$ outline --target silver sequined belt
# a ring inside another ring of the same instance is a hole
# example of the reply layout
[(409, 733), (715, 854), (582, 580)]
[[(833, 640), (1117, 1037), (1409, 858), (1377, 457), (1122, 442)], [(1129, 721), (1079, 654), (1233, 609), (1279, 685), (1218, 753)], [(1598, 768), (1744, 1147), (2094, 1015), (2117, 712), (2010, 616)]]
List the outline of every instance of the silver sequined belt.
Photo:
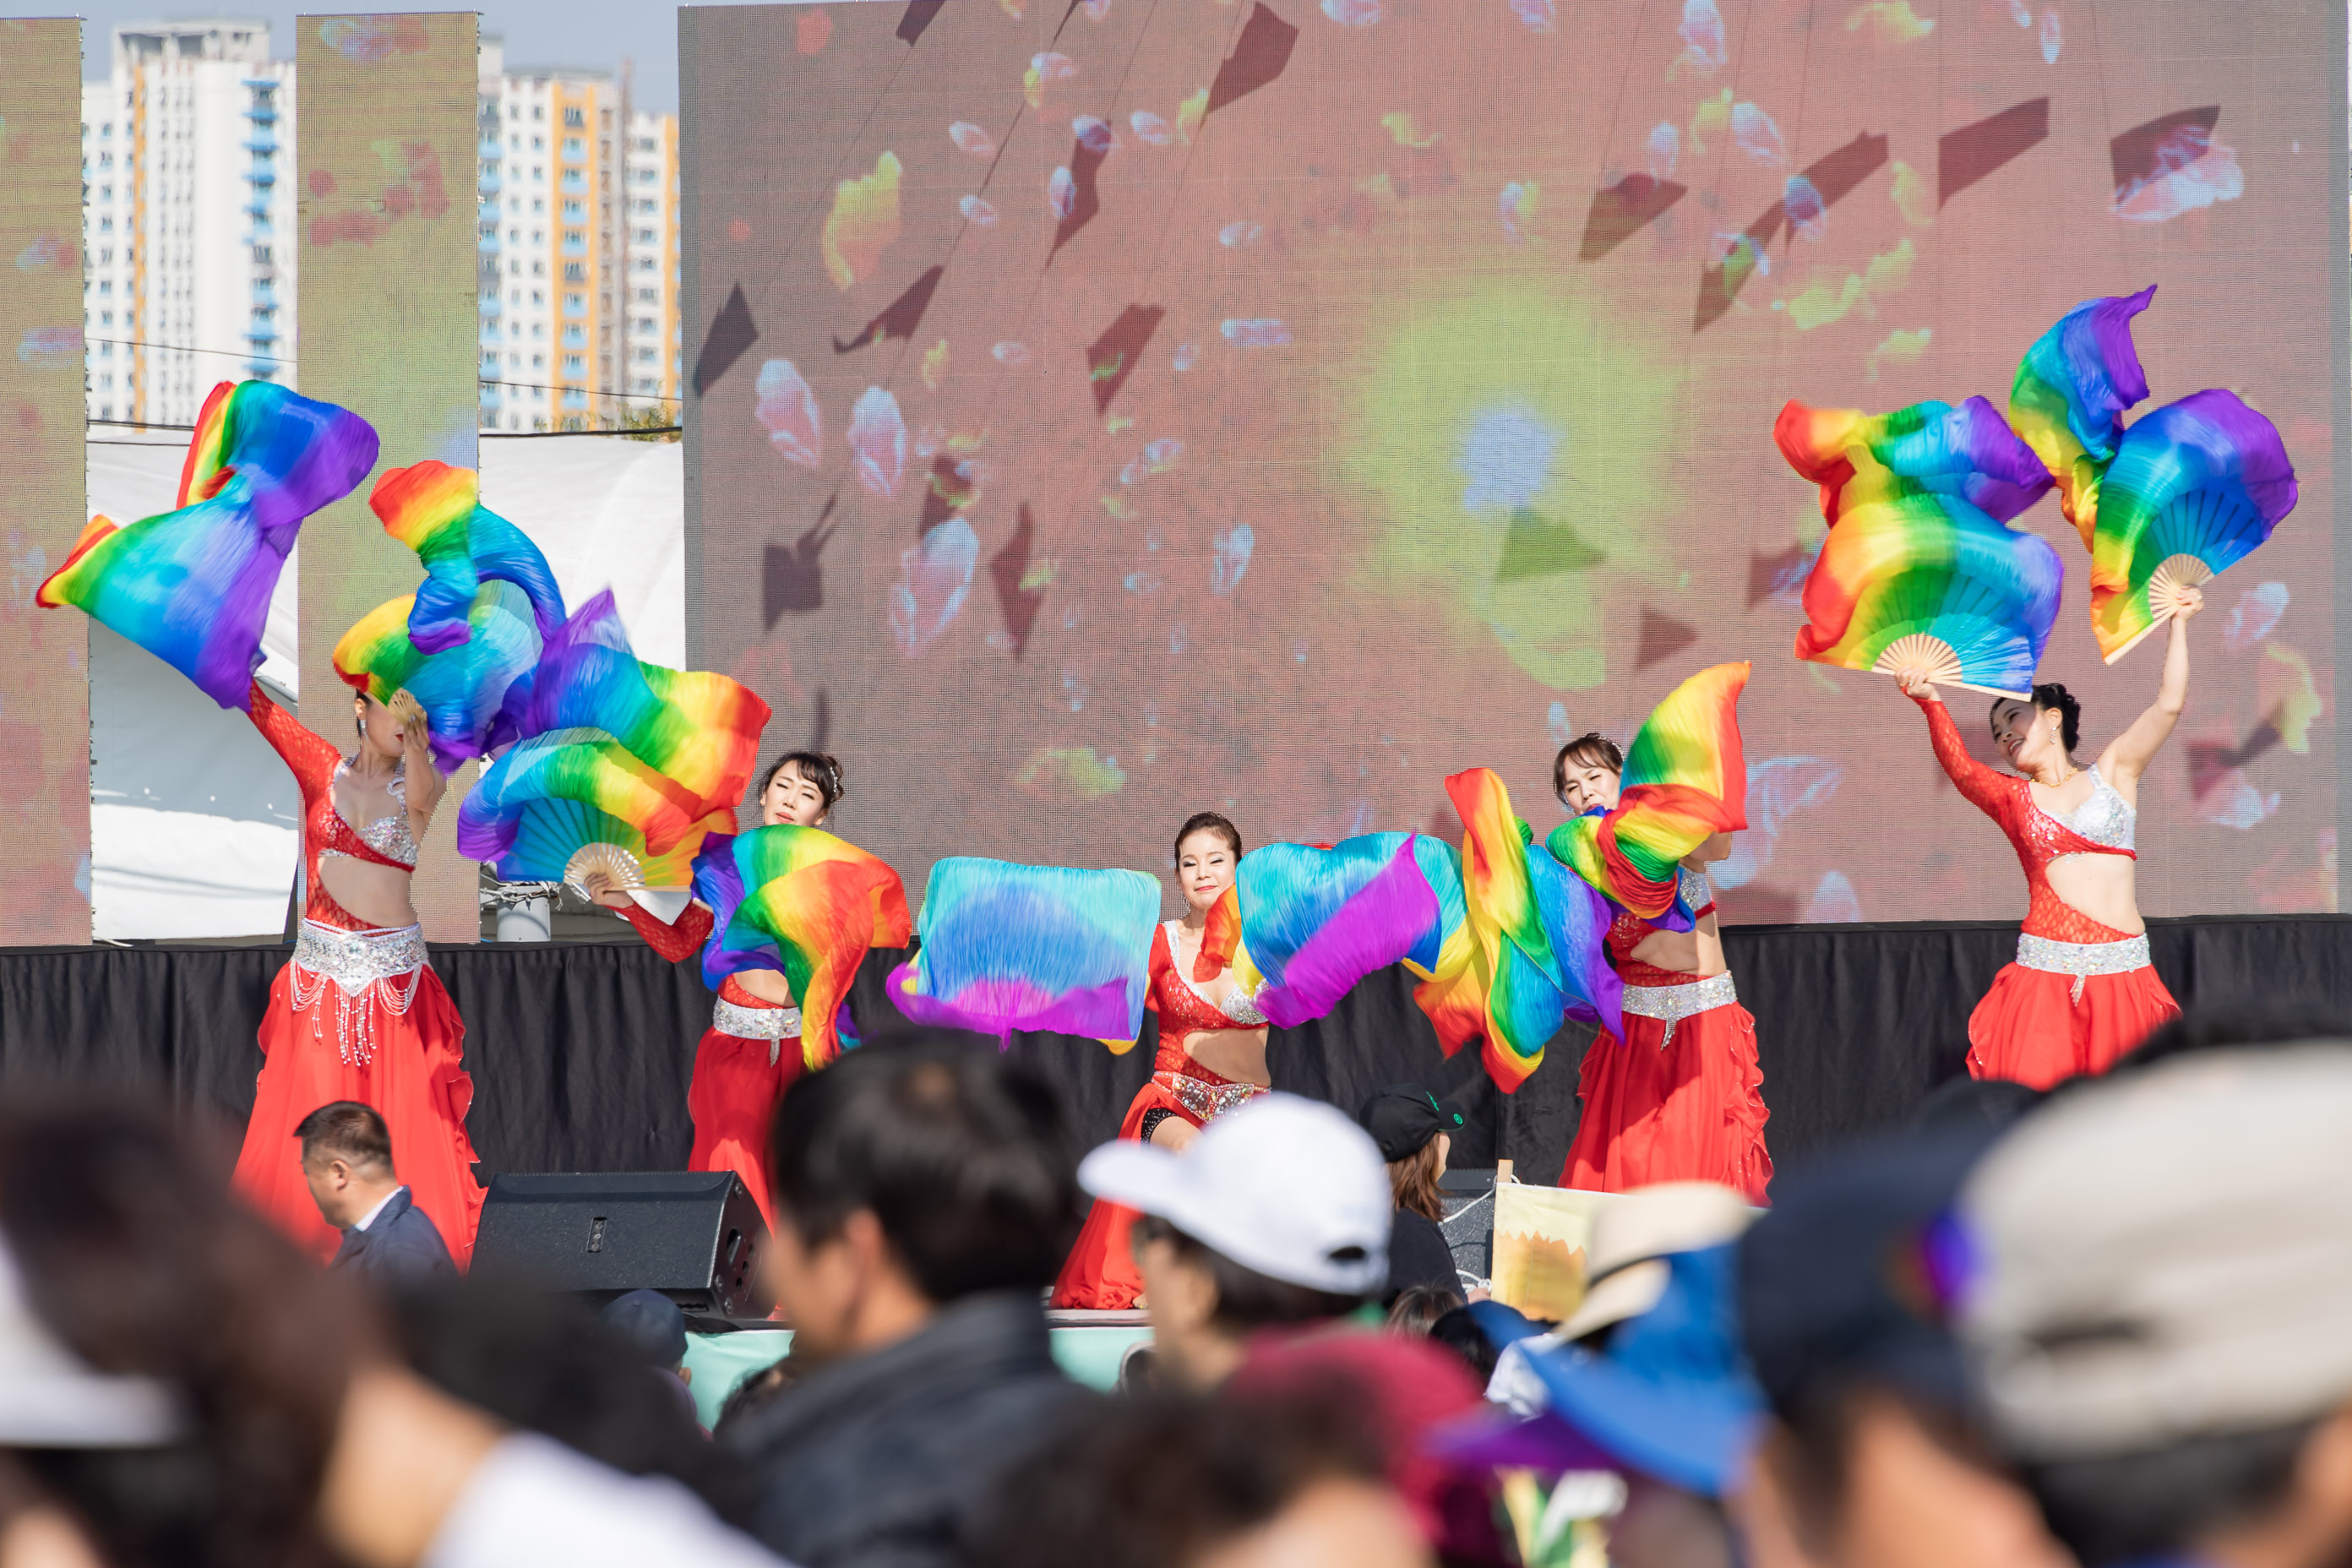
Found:
[(748, 1007), (720, 998), (715, 1002), (711, 1026), (719, 1032), (739, 1038), (777, 1040), (798, 1037), (803, 1034), (802, 1015), (797, 1007)]
[(1171, 1094), (1184, 1110), (1204, 1123), (1268, 1090), (1254, 1084), (1231, 1082), (1214, 1084), (1171, 1071), (1155, 1072), (1152, 1081)]
[(1624, 985), (1622, 1006), (1622, 1013), (1658, 1019), (1666, 1025), (1661, 1045), (1670, 1042), (1676, 1022), (1738, 1001), (1732, 975), (1727, 972), (1685, 984), (1666, 986)]
[(2021, 933), (2016, 962), (2021, 967), (2078, 976), (2121, 973), (2150, 965), (2149, 943), (2145, 933), (2120, 941), (2095, 943), (2076, 943)]
[(408, 974), (425, 963), (427, 955), (420, 925), (362, 931), (344, 931), (305, 919), (299, 929), (292, 963), (296, 968), (333, 980), (344, 993), (355, 994), (377, 982)]

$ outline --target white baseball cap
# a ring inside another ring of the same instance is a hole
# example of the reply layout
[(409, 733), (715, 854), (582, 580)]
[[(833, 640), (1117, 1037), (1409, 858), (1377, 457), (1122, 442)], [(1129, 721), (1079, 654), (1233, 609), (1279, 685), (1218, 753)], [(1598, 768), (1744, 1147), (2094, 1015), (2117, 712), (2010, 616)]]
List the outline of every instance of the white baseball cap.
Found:
[(1349, 1117), (1332, 1106), (1291, 1095), (1269, 1092), (1213, 1121), (1181, 1154), (1125, 1139), (1096, 1148), (1080, 1164), (1078, 1181), (1092, 1194), (1163, 1219), (1191, 1237), (1232, 1260), (1272, 1279), (1336, 1294), (1362, 1295), (1378, 1291), (1386, 1280), (1393, 1205), (1387, 1168), (1373, 1140)]
[(2167, 1447), (2197, 1436), (2260, 1430), (2310, 1419), (2352, 1397), (2352, 1046), (2333, 1042), (2192, 1054), (2077, 1089), (2026, 1119), (1984, 1158), (1960, 1197), (1958, 1327), (1998, 1434), (2012, 1454), (2039, 1460), (2112, 1457)]
[(162, 1384), (146, 1378), (102, 1373), (81, 1361), (39, 1320), (25, 1298), (20, 1273), (5, 1240), (0, 1240), (0, 1447), (99, 1448), (148, 1447), (175, 1439), (184, 1427), (171, 1393)]

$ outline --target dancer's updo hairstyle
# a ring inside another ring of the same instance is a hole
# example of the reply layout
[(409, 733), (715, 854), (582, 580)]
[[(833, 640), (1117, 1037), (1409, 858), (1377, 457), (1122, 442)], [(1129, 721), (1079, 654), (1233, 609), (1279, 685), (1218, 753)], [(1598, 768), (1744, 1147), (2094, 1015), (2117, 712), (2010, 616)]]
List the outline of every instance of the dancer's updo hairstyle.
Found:
[(1181, 864), (1181, 844), (1197, 832), (1207, 830), (1215, 832), (1224, 838), (1237, 863), (1244, 852), (1243, 838), (1234, 826), (1226, 816), (1215, 812), (1205, 811), (1196, 813), (1187, 818), (1176, 836), (1173, 846), (1173, 857)]
[[(2040, 683), (2032, 688), (2031, 701), (2037, 712), (2056, 711), (2062, 715), (2061, 739), (2064, 751), (2071, 756), (2079, 743), (2081, 704), (2062, 683)], [(2015, 699), (1997, 699), (1989, 713), (1989, 722), (1996, 721), (2000, 702)]]
[(797, 765), (803, 777), (814, 783), (819, 790), (826, 815), (845, 796), (845, 784), (841, 763), (830, 754), (810, 750), (798, 750), (785, 753), (775, 760), (763, 774), (757, 798), (762, 797), (777, 774), (787, 765)]
[(1589, 731), (1562, 746), (1557, 754), (1552, 771), (1555, 798), (1566, 805), (1565, 791), (1570, 765), (1600, 767), (1622, 775), (1623, 769), (1623, 754), (1617, 744), (1597, 731)]

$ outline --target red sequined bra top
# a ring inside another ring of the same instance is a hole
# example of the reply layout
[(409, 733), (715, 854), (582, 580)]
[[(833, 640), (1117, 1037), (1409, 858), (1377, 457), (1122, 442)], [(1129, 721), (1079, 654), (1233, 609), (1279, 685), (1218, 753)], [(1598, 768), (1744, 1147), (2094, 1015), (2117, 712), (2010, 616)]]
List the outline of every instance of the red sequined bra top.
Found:
[(2132, 847), (2099, 843), (2075, 831), (2038, 805), (2032, 798), (2030, 780), (1990, 768), (1971, 758), (1955, 723), (1941, 701), (1920, 700), (1927, 719), (1936, 758), (1962, 795), (2000, 826), (2016, 851), (2029, 888), (2029, 910), (2021, 930), (2027, 935), (2079, 944), (2129, 941), (2131, 935), (2097, 921), (2064, 901), (2048, 884), (2046, 869), (2053, 860), (2075, 854), (2107, 854), (2137, 858)]
[[(340, 855), (404, 872), (414, 871), (416, 851), (404, 811), (357, 829), (342, 817), (333, 801), (333, 784), (347, 763), (337, 747), (312, 732), (272, 701), (257, 683), (251, 688), (249, 715), (255, 726), (292, 771), (303, 800), (303, 847), (306, 889), (305, 918), (322, 925), (351, 931), (380, 929), (344, 910), (326, 890), (320, 868), (325, 855)], [(391, 791), (396, 803), (403, 801), (403, 779), (395, 778)]]
[[(634, 903), (618, 912), (644, 937), (649, 946), (668, 962), (678, 963), (692, 957), (709, 937), (715, 923), (712, 911), (699, 901), (689, 903), (675, 924), (664, 922), (656, 916)], [(782, 1009), (786, 1005), (756, 995), (740, 984), (736, 975), (730, 973), (724, 978), (719, 993), (719, 999), (739, 1007)]]
[(1180, 973), (1173, 958), (1168, 928), (1171, 921), (1157, 929), (1149, 960), (1147, 1003), (1158, 1015), (1161, 1024), (1154, 1069), (1223, 1082), (1193, 1061), (1184, 1046), (1192, 1034), (1223, 1030), (1265, 1028), (1266, 1021), (1251, 998), (1236, 990), (1223, 1005), (1211, 1001)]

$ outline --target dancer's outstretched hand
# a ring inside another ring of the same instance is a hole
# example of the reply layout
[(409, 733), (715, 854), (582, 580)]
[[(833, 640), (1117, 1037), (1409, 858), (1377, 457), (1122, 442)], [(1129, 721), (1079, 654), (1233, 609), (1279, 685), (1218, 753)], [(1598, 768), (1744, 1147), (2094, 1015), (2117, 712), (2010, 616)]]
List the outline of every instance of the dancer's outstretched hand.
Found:
[(1928, 701), (1940, 701), (1940, 696), (1937, 688), (1923, 671), (1906, 670), (1898, 673), (1895, 679), (1906, 695), (1918, 700)]

